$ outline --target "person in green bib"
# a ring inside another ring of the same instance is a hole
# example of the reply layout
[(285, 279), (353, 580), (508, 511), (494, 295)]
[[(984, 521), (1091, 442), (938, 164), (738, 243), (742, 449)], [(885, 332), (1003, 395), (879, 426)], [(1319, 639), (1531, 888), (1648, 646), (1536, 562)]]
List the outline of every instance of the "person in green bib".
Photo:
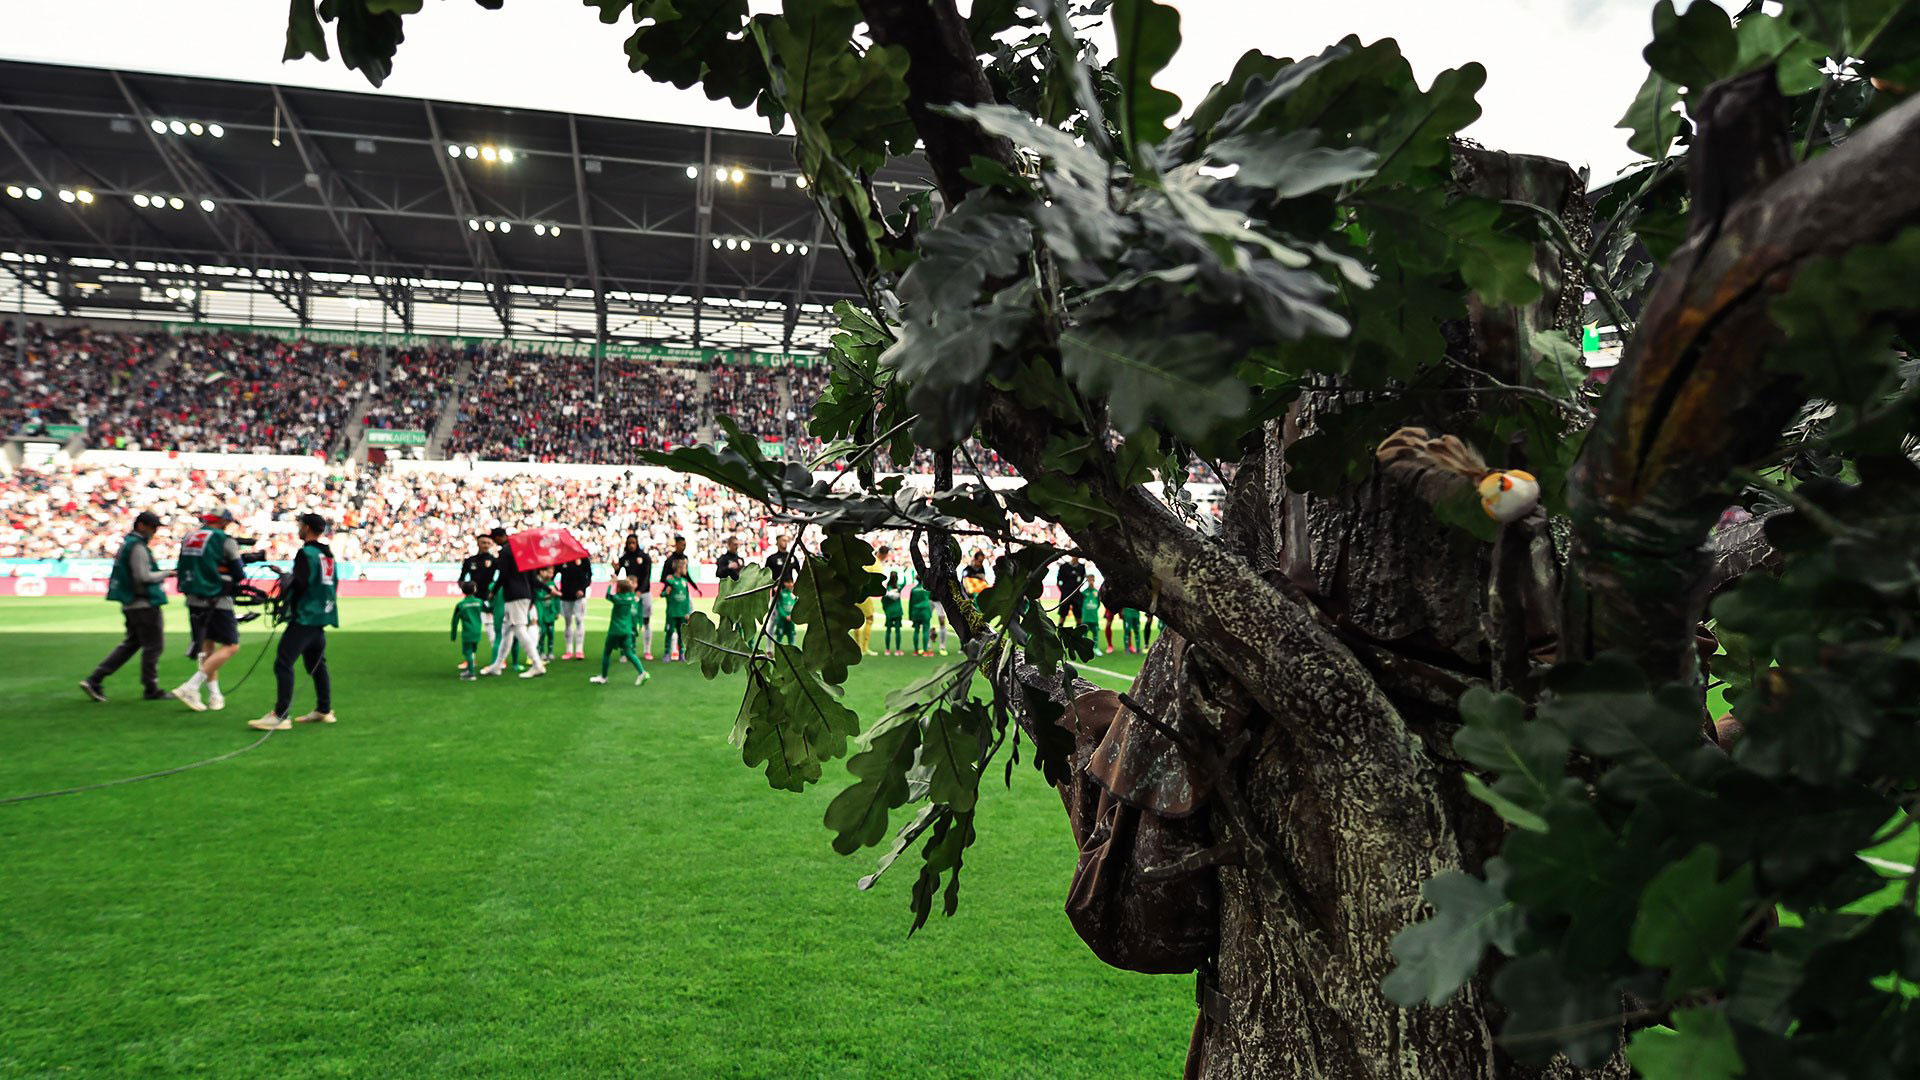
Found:
[(138, 651), (141, 655), (140, 673), (146, 700), (166, 700), (172, 696), (158, 686), (158, 664), (164, 649), (162, 608), (167, 602), (164, 584), (167, 574), (156, 567), (148, 544), (161, 525), (161, 518), (149, 511), (141, 511), (114, 559), (106, 599), (121, 604), (125, 631), (123, 639), (79, 685), (86, 695), (99, 703), (108, 700), (100, 683), (124, 665)]
[(932, 597), (924, 582), (916, 577), (908, 598), (907, 613), (912, 625), (912, 652), (921, 656), (931, 655), (933, 610)]
[[(337, 600), (337, 569), (333, 553), (323, 540), (328, 530), (328, 521), (319, 514), (307, 513), (298, 516), (299, 535), (303, 545), (296, 555), (282, 598), (287, 617), (273, 668), (277, 685), (274, 709), (248, 725), (254, 729), (267, 731), (288, 730), (293, 722), (331, 724), (337, 720), (332, 710), (330, 674), (326, 662), (326, 627), (338, 627)], [(294, 660), (300, 660), (313, 682), (317, 706), (313, 711), (293, 719), (288, 716), (294, 688)]]
[(651, 678), (641, 660), (635, 653), (634, 639), (640, 608), (637, 578), (618, 577), (610, 584), (607, 595), (612, 608), (609, 624), (603, 647), (602, 672), (590, 678), (589, 683), (606, 684), (612, 659), (616, 654), (623, 656), (637, 671), (635, 686), (642, 685)]
[[(232, 594), (245, 577), (238, 542), (224, 530), (236, 518), (224, 507), (202, 515), (202, 526), (182, 541), (176, 569), (179, 589), (185, 595), (198, 669), (186, 682), (172, 691), (172, 696), (194, 711), (224, 709), (224, 700), (218, 680), (219, 670), (239, 651), (239, 635)], [(208, 693), (205, 704), (200, 698), (203, 685)]]
[(793, 618), (793, 612), (796, 605), (796, 598), (793, 588), (794, 579), (790, 576), (781, 582), (780, 588), (775, 600), (773, 627), (773, 637), (776, 642), (791, 645), (796, 643), (796, 629)]
[(1125, 651), (1130, 654), (1142, 652), (1143, 648), (1141, 630), (1141, 611), (1128, 607), (1122, 609), (1121, 614)]
[(667, 626), (663, 647), (669, 661), (691, 659), (685, 652), (684, 639), (685, 624), (691, 613), (691, 593), (699, 590), (691, 578), (686, 556), (675, 554), (668, 557), (661, 583), (661, 594), (665, 597)]
[(882, 654), (898, 656), (903, 655), (903, 627), (904, 611), (901, 581), (897, 572), (889, 572), (881, 600), (885, 626)]

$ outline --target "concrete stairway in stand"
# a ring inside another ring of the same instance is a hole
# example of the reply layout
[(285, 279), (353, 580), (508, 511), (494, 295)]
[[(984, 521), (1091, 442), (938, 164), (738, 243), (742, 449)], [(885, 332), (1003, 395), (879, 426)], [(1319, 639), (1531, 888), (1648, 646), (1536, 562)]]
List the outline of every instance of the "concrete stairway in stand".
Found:
[(430, 434), (425, 455), (428, 459), (439, 460), (445, 457), (444, 449), (458, 418), (460, 405), (466, 388), (473, 375), (475, 363), (469, 358), (463, 358), (458, 364), (445, 402)]

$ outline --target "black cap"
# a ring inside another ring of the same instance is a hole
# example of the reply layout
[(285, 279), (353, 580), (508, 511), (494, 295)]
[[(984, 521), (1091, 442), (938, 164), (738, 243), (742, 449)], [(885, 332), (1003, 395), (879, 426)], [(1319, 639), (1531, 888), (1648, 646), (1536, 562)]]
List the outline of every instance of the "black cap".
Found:
[(160, 517), (151, 511), (142, 511), (135, 517), (135, 526), (144, 526), (159, 527), (162, 523)]

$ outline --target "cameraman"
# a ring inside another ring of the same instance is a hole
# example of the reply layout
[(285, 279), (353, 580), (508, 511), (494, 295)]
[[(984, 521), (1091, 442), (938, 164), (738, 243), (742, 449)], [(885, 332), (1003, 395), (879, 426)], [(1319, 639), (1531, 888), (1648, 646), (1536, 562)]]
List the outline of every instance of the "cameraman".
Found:
[(275, 658), (276, 700), (273, 710), (247, 725), (262, 731), (287, 730), (293, 721), (288, 718), (294, 686), (294, 660), (300, 659), (313, 681), (317, 708), (295, 719), (303, 723), (333, 723), (337, 720), (331, 709), (331, 683), (326, 661), (325, 627), (337, 627), (337, 569), (333, 554), (322, 538), (327, 534), (328, 520), (316, 513), (303, 513), (297, 518), (302, 548), (297, 552), (282, 594), (282, 608), (287, 618)]
[(142, 653), (140, 673), (145, 690), (144, 700), (164, 700), (170, 696), (160, 688), (157, 679), (158, 663), (163, 651), (163, 621), (160, 609), (167, 601), (163, 583), (168, 575), (155, 567), (148, 543), (160, 528), (160, 517), (149, 511), (141, 511), (115, 558), (106, 599), (121, 602), (126, 636), (79, 686), (85, 694), (99, 703), (107, 700), (100, 683), (123, 665), (136, 651)]
[[(182, 544), (176, 566), (179, 589), (186, 597), (192, 635), (196, 644), (199, 667), (195, 674), (170, 694), (193, 711), (220, 710), (226, 705), (218, 681), (218, 671), (239, 649), (238, 625), (232, 596), (245, 577), (239, 543), (222, 528), (236, 520), (229, 510), (221, 507), (202, 516), (203, 527), (190, 534)], [(199, 692), (204, 684), (209, 697), (203, 705)]]

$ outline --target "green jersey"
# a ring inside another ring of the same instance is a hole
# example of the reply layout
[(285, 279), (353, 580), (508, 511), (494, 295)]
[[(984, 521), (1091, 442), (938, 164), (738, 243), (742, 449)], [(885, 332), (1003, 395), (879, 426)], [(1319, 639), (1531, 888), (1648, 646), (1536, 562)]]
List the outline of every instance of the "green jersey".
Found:
[(1141, 614), (1138, 610), (1129, 607), (1121, 609), (1121, 617), (1124, 625), (1136, 625), (1140, 622)]
[(666, 614), (668, 618), (684, 618), (691, 614), (690, 579), (683, 575), (674, 575), (663, 579), (662, 584), (666, 602)]
[(559, 618), (561, 601), (557, 595), (544, 589), (536, 589), (534, 603), (538, 622), (544, 626), (553, 626)]
[(1079, 610), (1080, 618), (1084, 623), (1091, 624), (1098, 622), (1100, 617), (1100, 602), (1097, 594), (1093, 588), (1084, 586), (1081, 592)]
[(634, 634), (637, 623), (639, 600), (638, 595), (630, 592), (622, 593), (615, 592), (609, 595), (612, 610), (607, 633), (609, 637), (630, 637)]
[(464, 596), (456, 605), (453, 612), (450, 630), (450, 640), (456, 635), (466, 642), (476, 643), (481, 640), (483, 633), (483, 619), (486, 612), (486, 603), (476, 596)]
[(908, 615), (911, 620), (917, 622), (930, 622), (934, 614), (931, 594), (920, 581), (916, 581), (909, 594), (908, 607)]
[(336, 591), (337, 571), (335, 560), (329, 548), (309, 541), (297, 554), (294, 566), (293, 598), (290, 622), (307, 626), (338, 626)]
[(188, 596), (198, 598), (217, 598), (225, 595), (228, 587), (227, 568), (230, 538), (222, 529), (211, 527), (202, 527), (192, 533), (183, 541), (177, 563), (178, 583), (181, 591)]
[(793, 590), (789, 588), (782, 588), (776, 599), (776, 613), (779, 618), (790, 621), (797, 601)]
[(902, 590), (897, 586), (887, 588), (882, 597), (882, 609), (886, 617), (891, 620), (899, 620), (903, 615)]

